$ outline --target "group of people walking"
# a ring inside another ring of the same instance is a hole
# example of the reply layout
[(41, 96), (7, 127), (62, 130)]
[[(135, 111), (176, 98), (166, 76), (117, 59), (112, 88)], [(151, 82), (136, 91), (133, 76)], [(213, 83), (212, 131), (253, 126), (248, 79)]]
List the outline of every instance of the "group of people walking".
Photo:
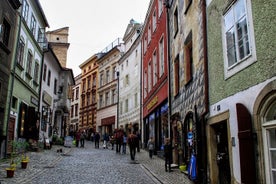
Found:
[[(123, 130), (124, 129), (116, 129), (113, 135), (109, 136), (106, 132), (102, 137), (103, 143), (103, 148), (107, 150), (110, 145), (112, 150), (116, 149), (116, 153), (126, 154), (126, 149), (127, 145), (129, 146), (130, 158), (133, 162), (135, 159), (136, 152), (140, 152), (140, 142), (141, 138), (139, 133), (135, 131), (131, 132), (131, 131), (128, 132), (128, 136)], [(173, 147), (171, 145), (170, 140), (169, 138), (165, 138), (164, 150), (165, 166), (165, 171), (167, 172), (171, 172), (172, 155), (172, 151)], [(85, 131), (80, 131), (75, 134), (76, 147), (79, 147), (79, 143), (81, 148), (83, 148), (85, 143), (85, 138), (87, 137), (85, 133)], [(100, 132), (96, 132), (91, 134), (91, 136), (90, 140), (94, 142), (95, 144), (95, 148), (98, 149), (100, 148), (100, 143), (101, 137), (99, 133)], [(148, 141), (147, 146), (149, 154), (149, 158), (152, 160), (155, 147), (153, 137), (149, 137), (151, 138)]]

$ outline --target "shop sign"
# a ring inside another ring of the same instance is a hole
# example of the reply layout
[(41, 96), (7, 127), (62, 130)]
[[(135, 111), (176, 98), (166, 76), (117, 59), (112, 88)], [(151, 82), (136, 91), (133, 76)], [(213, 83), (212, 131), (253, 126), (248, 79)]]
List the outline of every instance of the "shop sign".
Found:
[(149, 110), (155, 105), (158, 103), (158, 96), (155, 96), (149, 103), (147, 106), (147, 110)]
[(49, 105), (51, 105), (52, 99), (52, 97), (45, 91), (43, 91), (43, 101)]
[(37, 106), (38, 106), (38, 101), (35, 97), (31, 96), (31, 103)]

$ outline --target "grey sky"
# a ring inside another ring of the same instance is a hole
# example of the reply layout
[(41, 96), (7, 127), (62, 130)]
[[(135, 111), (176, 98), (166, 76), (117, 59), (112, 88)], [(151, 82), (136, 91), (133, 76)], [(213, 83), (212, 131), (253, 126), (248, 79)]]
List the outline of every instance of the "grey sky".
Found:
[(73, 69), (75, 76), (81, 73), (80, 72), (79, 65), (94, 54), (102, 50), (118, 37), (122, 38), (129, 22), (132, 18), (138, 22), (144, 22), (150, 0), (78, 0), (80, 1), (72, 0), (40, 0), (43, 9), (50, 26), (49, 30), (53, 30), (69, 26), (69, 39), (70, 45), (67, 58), (67, 67)]

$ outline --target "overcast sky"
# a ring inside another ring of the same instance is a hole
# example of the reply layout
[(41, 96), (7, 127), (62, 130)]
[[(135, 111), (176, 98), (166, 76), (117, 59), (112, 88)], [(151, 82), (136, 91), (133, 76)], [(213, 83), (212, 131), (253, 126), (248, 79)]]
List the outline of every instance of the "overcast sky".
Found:
[(79, 65), (96, 53), (101, 51), (118, 37), (122, 38), (129, 22), (132, 18), (136, 21), (141, 23), (144, 22), (150, 0), (77, 0), (40, 0), (44, 12), (50, 27), (47, 31), (55, 30), (64, 27), (69, 27), (69, 41), (70, 45), (67, 58), (67, 68), (72, 68), (75, 76), (77, 76), (81, 71)]

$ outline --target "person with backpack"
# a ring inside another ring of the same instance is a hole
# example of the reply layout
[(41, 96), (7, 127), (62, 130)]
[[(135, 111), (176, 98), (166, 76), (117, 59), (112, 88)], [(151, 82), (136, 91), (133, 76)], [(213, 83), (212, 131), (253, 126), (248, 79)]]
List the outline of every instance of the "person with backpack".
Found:
[(130, 133), (128, 137), (127, 142), (129, 146), (131, 160), (134, 161), (135, 159), (137, 144), (137, 140), (138, 138), (136, 134), (135, 133), (135, 132), (131, 133)]

